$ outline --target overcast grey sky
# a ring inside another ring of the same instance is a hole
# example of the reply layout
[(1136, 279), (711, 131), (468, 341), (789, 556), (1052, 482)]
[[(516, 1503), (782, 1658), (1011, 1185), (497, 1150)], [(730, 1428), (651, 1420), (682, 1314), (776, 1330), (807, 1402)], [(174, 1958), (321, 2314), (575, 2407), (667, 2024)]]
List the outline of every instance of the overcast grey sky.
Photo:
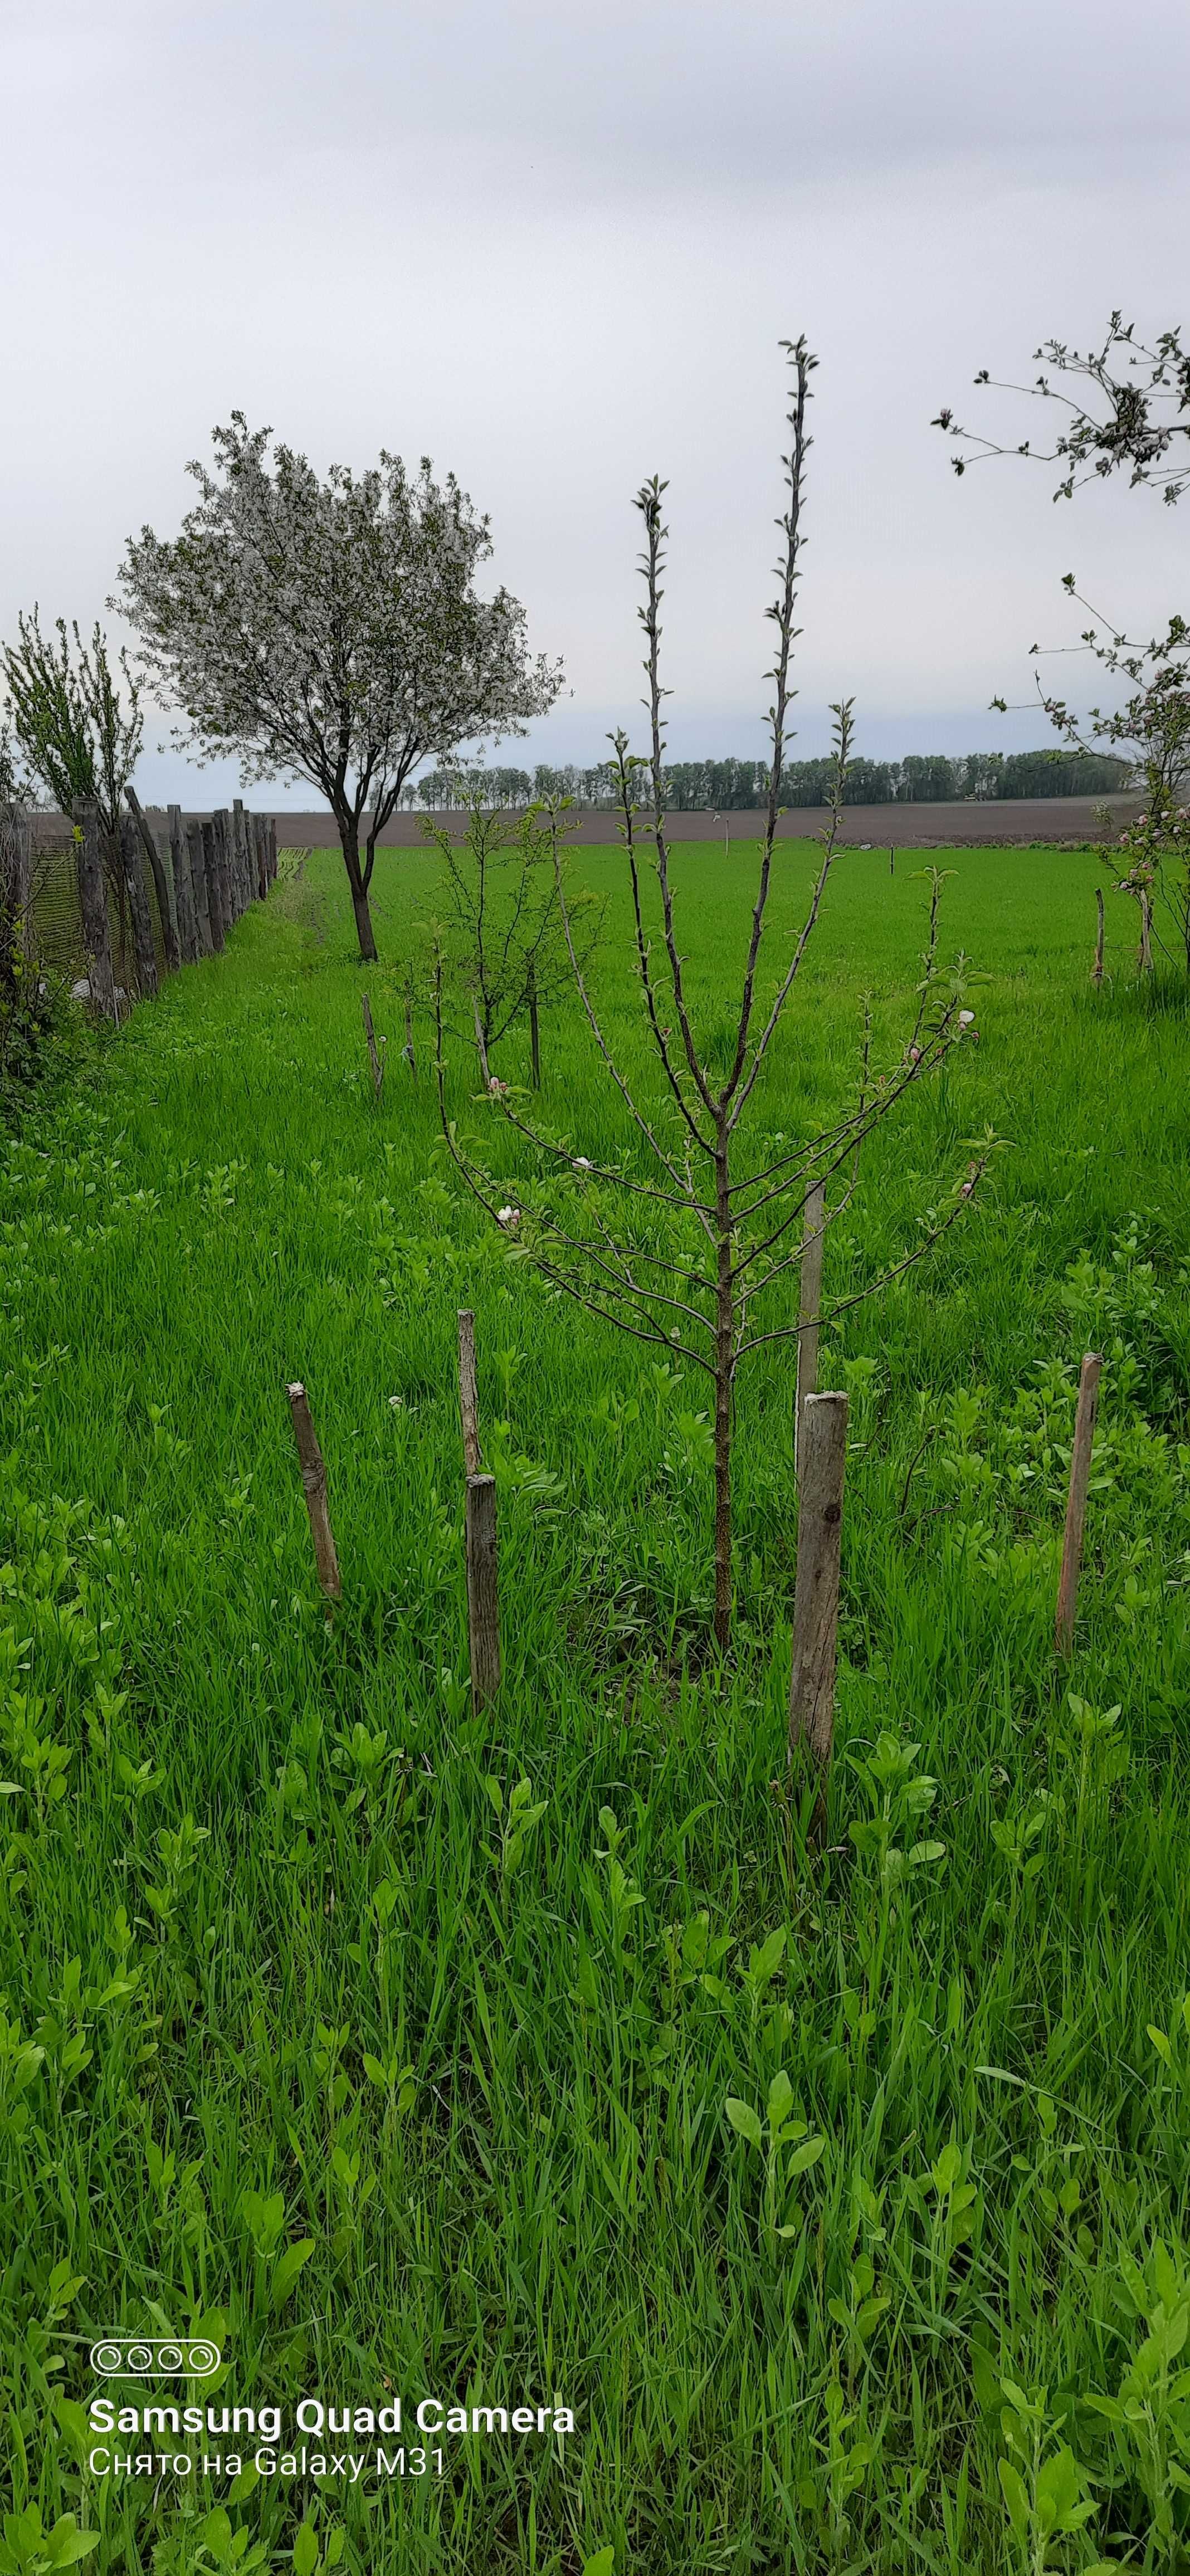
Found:
[[(1149, 629), (1186, 602), (1190, 515), (1117, 483), (1054, 507), (1048, 472), (1005, 463), (955, 480), (930, 416), (947, 400), (975, 422), (1023, 436), (1021, 407), (968, 389), (977, 366), (1025, 377), (1038, 340), (1095, 338), (1116, 304), (1146, 333), (1181, 320), (1190, 210), (1190, 12), (1177, 0), (826, 0), (230, 0), (4, 0), (0, 243), (9, 358), (0, 424), (4, 519), (0, 630), (34, 601), (88, 623), (103, 610), (127, 533), (145, 523), (172, 534), (191, 491), (182, 468), (235, 406), (326, 464), (370, 462), (380, 445), (454, 469), (494, 523), (496, 572), (526, 603), (534, 646), (564, 655), (570, 693), (527, 746), (536, 757), (598, 759), (609, 724), (635, 721), (640, 684), (631, 493), (654, 469), (670, 477), (666, 645), (673, 755), (760, 750), (782, 417), (781, 339), (805, 330), (817, 354), (795, 754), (824, 747), (830, 699), (855, 693), (861, 750), (887, 753), (1045, 740), (1044, 720), (989, 716), (992, 691), (1026, 696), (1029, 643), (1076, 640), (1059, 577), (1070, 568), (1113, 617)], [(234, 778), (145, 752), (142, 794), (204, 801)]]

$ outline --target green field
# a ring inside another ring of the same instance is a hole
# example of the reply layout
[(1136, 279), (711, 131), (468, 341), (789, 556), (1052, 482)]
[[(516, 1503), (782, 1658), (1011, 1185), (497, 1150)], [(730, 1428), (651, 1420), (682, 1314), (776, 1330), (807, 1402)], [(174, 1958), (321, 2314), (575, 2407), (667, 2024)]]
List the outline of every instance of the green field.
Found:
[[(736, 1653), (723, 1675), (705, 1660), (712, 1564), (705, 1382), (546, 1292), (469, 1202), (439, 1140), (425, 1017), (414, 1084), (401, 1061), (403, 969), (434, 899), (429, 858), (382, 854), (374, 906), (383, 966), (361, 975), (338, 854), (316, 853), (0, 1149), (0, 1709), (3, 1713), (2, 2402), (17, 2506), (79, 2515), (100, 2570), (313, 2569), (302, 2515), (350, 2570), (615, 2576), (1187, 2566), (1190, 2398), (1179, 2377), (1190, 2310), (1190, 1781), (1190, 1023), (1184, 1003), (1136, 987), (1133, 907), (1109, 898), (1108, 983), (1091, 990), (1095, 859), (1075, 852), (955, 852), (942, 945), (973, 957), (980, 1037), (872, 1139), (858, 1197), (827, 1248), (827, 1303), (901, 1258), (989, 1125), (1008, 1141), (974, 1206), (921, 1267), (828, 1330), (819, 1380), (852, 1396), (831, 1851), (793, 1866), (782, 1781), (794, 1558), (791, 1342), (749, 1363), (738, 1390)], [(451, 2437), (440, 2475), (357, 2483), (95, 2477), (85, 2470), (90, 2342), (107, 2331), (212, 2332), (227, 2356), (215, 2403), (447, 2401), (573, 2408), (574, 2434)], [(923, 946), (925, 888), (908, 854), (846, 852), (755, 1103), (758, 1144), (825, 1119), (854, 1070), (865, 992), (887, 1053)], [(476, 1310), (482, 1437), (498, 1480), (506, 1682), (489, 1719), (468, 1713), (455, 1317)], [(749, 854), (699, 846), (673, 866), (697, 1019), (715, 1053), (753, 893)], [(1104, 1386), (1074, 1664), (1054, 1665), (1053, 1604), (1078, 1363), (1101, 1348)], [(543, 1020), (544, 1115), (585, 1154), (614, 1151), (624, 1127), (584, 1022), (571, 1006)], [(345, 1598), (332, 1628), (318, 1595), (284, 1389), (301, 1376), (325, 1451)], [(613, 896), (594, 980), (607, 1023), (648, 1089), (617, 854), (581, 851), (575, 875)], [(455, 1046), (450, 1109), (513, 1189), (517, 1151)], [(804, 903), (814, 853), (780, 849), (768, 973)], [(359, 1027), (362, 981), (391, 1044), (377, 1105)], [(543, 1811), (516, 1851), (507, 1802), (522, 1778)], [(758, 2113), (760, 2146), (726, 2114), (729, 2098)], [(1046, 2542), (1082, 2497), (1086, 2527)]]

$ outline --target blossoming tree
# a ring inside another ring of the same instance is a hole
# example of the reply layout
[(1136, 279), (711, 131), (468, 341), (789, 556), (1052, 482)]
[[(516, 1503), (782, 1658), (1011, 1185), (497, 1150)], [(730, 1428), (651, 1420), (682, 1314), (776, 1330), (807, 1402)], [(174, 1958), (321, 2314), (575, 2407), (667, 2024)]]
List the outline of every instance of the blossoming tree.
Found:
[(415, 766), (478, 736), (515, 734), (553, 703), (561, 684), (561, 664), (529, 654), (524, 608), (502, 587), (481, 597), (475, 575), (492, 550), (489, 520), (478, 514), (452, 474), (439, 484), (424, 457), (415, 475), (387, 451), (363, 474), (335, 465), (322, 482), (305, 457), (278, 443), (269, 459), (270, 430), (252, 431), (239, 412), (213, 434), (215, 470), (191, 463), (199, 497), (174, 540), (161, 540), (148, 527), (128, 543), (115, 602), (141, 634), (145, 667), (183, 714), (177, 740), (208, 758), (234, 753), (249, 779), (306, 779), (326, 798), (339, 829), (362, 959), (376, 958), (369, 898), (378, 841)]

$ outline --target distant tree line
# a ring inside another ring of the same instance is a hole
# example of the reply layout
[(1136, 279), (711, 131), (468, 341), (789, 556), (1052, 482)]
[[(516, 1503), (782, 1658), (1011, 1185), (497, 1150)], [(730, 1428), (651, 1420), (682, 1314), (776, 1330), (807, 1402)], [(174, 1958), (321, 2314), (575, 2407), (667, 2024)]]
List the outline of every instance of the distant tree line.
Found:
[[(845, 803), (856, 805), (1102, 795), (1120, 791), (1128, 784), (1129, 762), (1106, 755), (1045, 749), (1018, 753), (979, 752), (964, 756), (911, 755), (897, 762), (854, 757), (845, 784)], [(581, 806), (612, 807), (616, 802), (614, 765), (605, 763), (592, 766), (473, 767), (463, 771), (431, 770), (404, 791), (403, 805), (437, 811), (469, 808), (476, 799), (490, 809), (522, 807), (534, 799), (569, 797)], [(764, 764), (755, 760), (727, 759), (670, 763), (663, 772), (669, 810), (726, 812), (756, 809), (764, 803), (769, 782)], [(781, 772), (780, 799), (786, 806), (823, 806), (829, 801), (831, 762), (826, 758), (787, 763)]]

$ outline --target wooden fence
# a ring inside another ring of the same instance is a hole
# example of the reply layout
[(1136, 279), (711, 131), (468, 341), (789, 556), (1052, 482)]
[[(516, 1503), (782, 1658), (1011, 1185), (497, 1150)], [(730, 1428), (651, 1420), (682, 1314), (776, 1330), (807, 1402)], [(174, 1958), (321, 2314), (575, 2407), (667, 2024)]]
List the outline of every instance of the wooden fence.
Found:
[(146, 815), (132, 790), (115, 832), (106, 832), (93, 802), (76, 807), (69, 842), (31, 852), (28, 824), (24, 824), (26, 938), (43, 971), (63, 978), (99, 1015), (118, 1020), (132, 1000), (156, 993), (165, 974), (222, 949), (228, 932), (253, 902), (265, 899), (277, 875), (278, 845), (275, 820), (247, 812), (240, 800), (206, 818), (183, 819), (180, 807), (170, 807), (164, 825)]

